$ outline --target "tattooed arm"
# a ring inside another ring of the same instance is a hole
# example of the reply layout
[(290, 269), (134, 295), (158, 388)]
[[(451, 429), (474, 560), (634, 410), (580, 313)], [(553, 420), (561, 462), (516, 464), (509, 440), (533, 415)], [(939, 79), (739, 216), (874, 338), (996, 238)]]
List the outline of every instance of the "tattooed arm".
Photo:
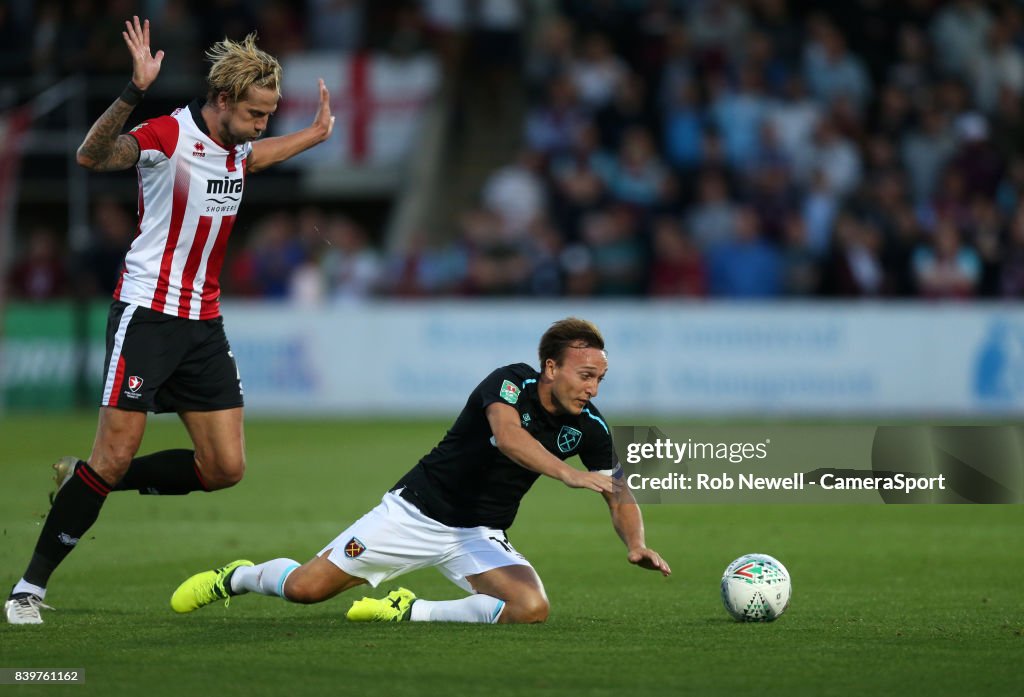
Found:
[(94, 171), (106, 171), (126, 169), (135, 165), (139, 158), (140, 151), (138, 143), (133, 136), (119, 134), (133, 107), (118, 98), (92, 126), (77, 152), (77, 161), (79, 165)]
[[(125, 169), (135, 165), (139, 157), (139, 145), (133, 137), (119, 134), (134, 106), (120, 98), (115, 101), (93, 125), (78, 150), (76, 160), (82, 166), (95, 171), (105, 171)], [(145, 91), (157, 77), (164, 55), (164, 51), (157, 51), (154, 57), (150, 52), (150, 29), (148, 19), (141, 23), (135, 15), (131, 22), (126, 21), (126, 31), (121, 33), (132, 55), (133, 63), (132, 83), (140, 90)]]

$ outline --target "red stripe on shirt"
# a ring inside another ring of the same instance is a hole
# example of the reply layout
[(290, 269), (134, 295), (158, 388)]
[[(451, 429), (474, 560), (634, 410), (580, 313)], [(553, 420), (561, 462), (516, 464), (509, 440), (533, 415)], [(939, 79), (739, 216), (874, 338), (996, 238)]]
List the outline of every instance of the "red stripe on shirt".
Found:
[(127, 269), (126, 264), (122, 261), (122, 266), (119, 274), (117, 283), (112, 297), (116, 300), (120, 300), (120, 295), (123, 282), (124, 275)]
[(180, 127), (178, 121), (171, 115), (163, 115), (143, 122), (128, 133), (138, 142), (140, 150), (157, 150), (168, 158), (172, 157), (176, 149), (180, 133)]
[[(143, 194), (142, 177), (140, 171), (136, 167), (138, 186), (138, 194), (137, 199), (138, 217), (136, 230), (133, 238), (133, 242), (141, 233), (142, 224), (145, 212), (145, 202)], [(123, 260), (116, 287), (113, 294), (113, 299), (120, 300), (120, 294), (124, 276), (127, 269), (125, 262)]]
[(161, 262), (160, 271), (151, 309), (160, 312), (164, 311), (174, 253), (179, 239), (183, 220), (187, 206), (190, 177), (190, 163), (183, 158), (178, 164), (175, 177), (170, 227)]
[(200, 319), (211, 319), (219, 316), (219, 299), (220, 293), (219, 278), (226, 251), (227, 243), (237, 216), (230, 215), (222, 217), (216, 239), (207, 262), (206, 273), (201, 300)]
[(202, 259), (204, 250), (208, 239), (213, 218), (209, 216), (200, 216), (193, 243), (188, 255), (182, 276), (181, 285), (181, 293), (179, 301), (178, 316), (188, 319), (191, 307), (191, 300), (195, 291), (194, 280)]

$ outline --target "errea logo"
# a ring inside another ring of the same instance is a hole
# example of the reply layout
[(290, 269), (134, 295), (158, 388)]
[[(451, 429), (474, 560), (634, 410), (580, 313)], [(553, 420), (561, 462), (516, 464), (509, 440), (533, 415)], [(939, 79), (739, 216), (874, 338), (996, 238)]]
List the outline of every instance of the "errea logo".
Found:
[(203, 143), (199, 141), (195, 141), (194, 148), (192, 153), (193, 157), (205, 158), (205, 147)]

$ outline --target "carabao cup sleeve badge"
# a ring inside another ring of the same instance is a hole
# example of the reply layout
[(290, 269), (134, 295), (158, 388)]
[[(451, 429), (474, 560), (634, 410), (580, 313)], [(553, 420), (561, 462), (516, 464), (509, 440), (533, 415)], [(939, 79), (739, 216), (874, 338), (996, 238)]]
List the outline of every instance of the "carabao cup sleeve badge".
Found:
[(520, 392), (520, 388), (508, 380), (504, 380), (499, 391), (499, 396), (507, 402), (514, 405), (518, 400)]

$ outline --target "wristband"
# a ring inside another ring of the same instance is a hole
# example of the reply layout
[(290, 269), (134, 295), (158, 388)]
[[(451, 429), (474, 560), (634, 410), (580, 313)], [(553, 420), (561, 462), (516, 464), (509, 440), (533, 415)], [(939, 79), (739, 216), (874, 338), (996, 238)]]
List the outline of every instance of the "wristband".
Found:
[(119, 97), (121, 100), (132, 106), (136, 106), (141, 102), (145, 95), (145, 91), (136, 86), (130, 79)]

